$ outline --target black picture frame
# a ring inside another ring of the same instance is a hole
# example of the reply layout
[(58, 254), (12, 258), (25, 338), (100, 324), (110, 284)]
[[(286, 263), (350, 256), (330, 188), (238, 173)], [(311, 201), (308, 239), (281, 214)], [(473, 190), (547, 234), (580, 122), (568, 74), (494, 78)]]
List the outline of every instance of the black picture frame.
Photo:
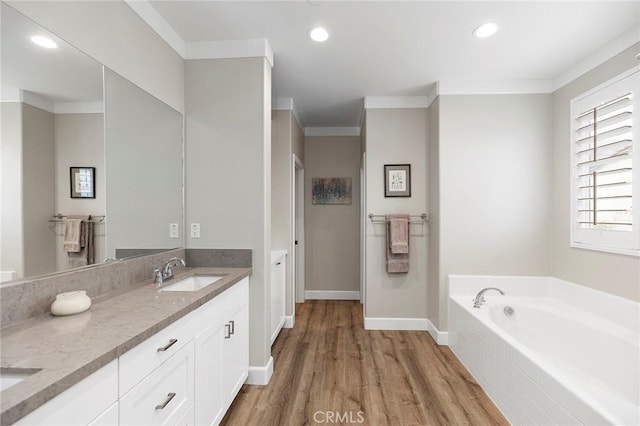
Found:
[(411, 197), (411, 164), (384, 164), (384, 191), (385, 197)]
[(73, 199), (92, 199), (96, 198), (95, 189), (95, 167), (70, 167), (70, 197)]

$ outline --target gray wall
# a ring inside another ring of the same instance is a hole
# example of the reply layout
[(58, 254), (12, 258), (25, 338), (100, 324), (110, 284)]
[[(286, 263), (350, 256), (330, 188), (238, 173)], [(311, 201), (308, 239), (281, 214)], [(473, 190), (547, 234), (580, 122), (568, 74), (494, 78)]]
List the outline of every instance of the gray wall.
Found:
[[(129, 248), (173, 248), (183, 246), (183, 238), (173, 239), (169, 237), (169, 223), (183, 224), (183, 116), (178, 112), (112, 71), (105, 69), (105, 112), (106, 212), (107, 216), (106, 231), (106, 256), (114, 257), (116, 249)], [(180, 233), (185, 235), (181, 225)]]
[(292, 162), (292, 154), (296, 154), (300, 160), (304, 162), (304, 134), (291, 110), (273, 110), (272, 115), (271, 190), (271, 228), (272, 241), (271, 246), (272, 250), (287, 250), (288, 254), (285, 275), (285, 316), (293, 316), (295, 310), (293, 272), (294, 268), (293, 261), (294, 241), (295, 237), (293, 232), (294, 218), (292, 214), (292, 192), (294, 177)]
[(11, 6), (90, 56), (126, 78), (173, 107), (180, 112), (184, 112), (184, 60), (157, 35), (124, 1), (7, 1)]
[[(379, 214), (402, 213), (416, 215), (428, 212), (427, 187), (427, 112), (425, 108), (414, 109), (370, 109), (366, 111), (366, 174), (367, 178), (365, 214)], [(410, 226), (410, 271), (406, 274), (387, 274), (385, 261), (386, 233), (384, 224), (372, 223), (367, 218), (365, 316), (371, 318), (427, 318), (427, 226), (418, 224)], [(411, 164), (411, 197), (403, 198), (384, 198), (384, 164)]]
[[(55, 183), (56, 213), (69, 214), (98, 215), (106, 215), (105, 170), (104, 118), (102, 113), (74, 113), (72, 114), (55, 114), (54, 119), (55, 159), (56, 164), (55, 177)], [(69, 167), (84, 167), (96, 167), (95, 176), (95, 182), (96, 186), (95, 199), (70, 199)], [(58, 224), (55, 228), (57, 237), (56, 246), (57, 270), (68, 269), (68, 256), (63, 252), (64, 226)], [(105, 225), (96, 224), (94, 230), (95, 262), (100, 263), (105, 257)]]
[[(305, 150), (305, 291), (359, 291), (360, 275), (360, 229), (360, 184), (359, 180), (360, 158), (360, 137), (306, 137)], [(352, 181), (352, 203), (348, 205), (312, 205), (312, 178), (350, 177)]]
[(186, 196), (187, 228), (190, 223), (201, 223), (201, 239), (187, 238), (187, 248), (247, 248), (253, 250), (253, 273), (250, 279), (250, 366), (255, 367), (266, 367), (270, 356), (269, 318), (270, 314), (271, 186), (271, 70), (265, 58), (248, 58), (248, 59), (194, 60), (186, 61)]
[(22, 231), (23, 227), (22, 212), (22, 104), (18, 102), (0, 102), (1, 157), (0, 155), (1, 166), (0, 170), (1, 176), (0, 232), (2, 236), (0, 240), (0, 271), (15, 271), (17, 277), (24, 277), (24, 266), (23, 261), (24, 245)]
[(554, 179), (552, 205), (552, 271), (554, 276), (599, 290), (634, 300), (640, 301), (640, 258), (569, 247), (570, 217), (570, 100), (588, 90), (604, 82), (639, 64), (635, 57), (640, 49), (640, 42), (614, 57), (553, 93), (553, 136), (552, 171)]
[(440, 96), (439, 158), (440, 200), (439, 218), (440, 240), (440, 307), (438, 328), (447, 329), (446, 277), (450, 274), (509, 275), (551, 275), (550, 235), (551, 231), (551, 207), (549, 201), (551, 194), (551, 95), (540, 95), (462, 95)]
[(22, 158), (22, 193), (24, 253), (24, 276), (38, 275), (55, 271), (56, 257), (55, 236), (48, 221), (51, 217), (55, 208), (55, 186), (53, 177), (55, 173), (54, 148), (54, 114), (23, 103), (22, 122), (23, 149)]

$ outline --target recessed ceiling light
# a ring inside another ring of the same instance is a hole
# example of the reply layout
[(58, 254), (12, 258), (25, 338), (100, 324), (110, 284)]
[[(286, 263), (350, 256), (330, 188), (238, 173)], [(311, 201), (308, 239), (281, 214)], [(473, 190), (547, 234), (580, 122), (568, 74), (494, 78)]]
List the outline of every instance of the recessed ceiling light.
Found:
[(328, 33), (324, 28), (320, 27), (316, 27), (310, 31), (309, 35), (311, 39), (317, 42), (322, 42), (326, 41), (329, 37)]
[(32, 42), (37, 45), (44, 48), (51, 49), (58, 48), (58, 44), (53, 40), (47, 37), (43, 36), (34, 36), (30, 38)]
[(473, 35), (478, 38), (485, 38), (490, 36), (496, 33), (498, 29), (498, 26), (494, 23), (490, 22), (481, 25), (478, 27), (473, 31)]

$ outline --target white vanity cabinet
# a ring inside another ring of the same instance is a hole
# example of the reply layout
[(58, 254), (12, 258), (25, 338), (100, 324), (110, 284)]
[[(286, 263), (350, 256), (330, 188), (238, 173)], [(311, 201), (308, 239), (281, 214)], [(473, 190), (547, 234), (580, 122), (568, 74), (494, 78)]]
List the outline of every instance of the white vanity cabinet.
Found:
[(73, 425), (102, 424), (100, 418), (107, 412), (113, 413), (113, 405), (117, 407), (118, 387), (118, 360), (114, 360), (93, 373), (43, 405), (17, 421), (15, 425), (40, 425), (44, 426)]
[(198, 328), (202, 323), (207, 324), (203, 331), (195, 338), (196, 358), (195, 393), (195, 425), (218, 424), (247, 378), (249, 365), (248, 308), (248, 277), (217, 297), (198, 320)]
[(283, 250), (281, 251), (273, 251), (271, 261), (271, 305), (270, 326), (271, 344), (273, 344), (284, 324), (285, 320), (285, 291), (286, 269), (286, 258), (287, 252)]
[(15, 424), (24, 425), (137, 425), (210, 425), (219, 423), (247, 378), (249, 363), (248, 311), (249, 291), (249, 279), (245, 278), (197, 309), (163, 329), (20, 420)]

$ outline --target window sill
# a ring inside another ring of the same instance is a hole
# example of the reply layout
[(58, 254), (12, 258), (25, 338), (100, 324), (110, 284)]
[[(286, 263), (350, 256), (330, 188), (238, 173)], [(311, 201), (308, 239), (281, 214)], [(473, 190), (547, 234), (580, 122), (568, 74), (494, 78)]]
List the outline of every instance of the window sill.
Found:
[(571, 242), (569, 247), (576, 248), (586, 250), (604, 252), (614, 254), (624, 255), (629, 256), (636, 257), (640, 257), (640, 250), (634, 249), (622, 249), (609, 247), (599, 246), (581, 243)]

